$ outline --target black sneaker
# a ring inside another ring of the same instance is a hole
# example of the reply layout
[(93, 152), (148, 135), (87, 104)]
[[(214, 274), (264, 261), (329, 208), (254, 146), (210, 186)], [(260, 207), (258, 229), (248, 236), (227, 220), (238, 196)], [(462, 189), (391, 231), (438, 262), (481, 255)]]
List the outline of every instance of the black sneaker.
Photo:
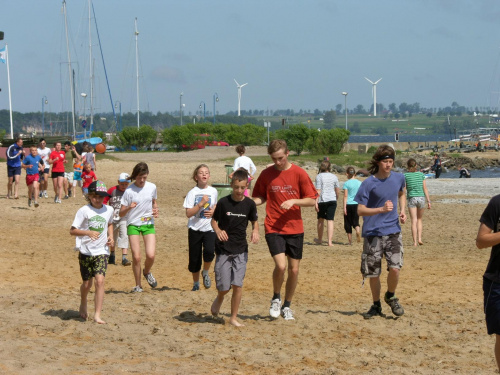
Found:
[(111, 254), (110, 255), (108, 260), (108, 264), (115, 264), (115, 254), (113, 253)]
[(397, 298), (394, 296), (390, 298), (386, 297), (388, 296), (386, 294), (384, 297), (385, 302), (390, 306), (392, 311), (394, 315), (398, 316), (402, 316), (404, 314), (404, 310), (402, 306), (400, 304), (398, 298)]
[(131, 265), (131, 261), (126, 258), (123, 258), (122, 261), (122, 265), (125, 266), (129, 266)]
[(374, 304), (375, 305), (372, 305), (368, 312), (362, 314), (365, 319), (370, 319), (375, 316), (380, 316), (382, 313), (382, 309), (381, 307)]

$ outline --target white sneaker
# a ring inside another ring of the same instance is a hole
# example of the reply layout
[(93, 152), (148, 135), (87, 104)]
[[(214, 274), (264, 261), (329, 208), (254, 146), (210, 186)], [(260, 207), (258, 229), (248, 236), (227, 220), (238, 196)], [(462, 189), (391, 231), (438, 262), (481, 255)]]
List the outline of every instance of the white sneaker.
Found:
[(272, 301), (271, 299), (271, 304), (269, 312), (270, 316), (274, 318), (278, 318), (280, 315), (281, 304), (281, 300), (279, 299), (273, 299)]
[(287, 320), (295, 320), (293, 316), (293, 311), (288, 307), (286, 307), (282, 309), (281, 313), (284, 319)]
[(143, 292), (143, 289), (139, 286), (135, 286), (131, 291), (131, 293), (138, 293)]
[(46, 190), (44, 193), (44, 197), (47, 198), (48, 198), (48, 194)]

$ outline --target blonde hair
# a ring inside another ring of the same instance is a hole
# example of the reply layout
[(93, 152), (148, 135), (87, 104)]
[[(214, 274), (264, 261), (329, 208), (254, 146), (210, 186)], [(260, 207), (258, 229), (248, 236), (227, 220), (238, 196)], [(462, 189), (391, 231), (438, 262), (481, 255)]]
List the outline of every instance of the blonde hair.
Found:
[(192, 176), (192, 178), (197, 184), (198, 182), (196, 178), (198, 171), (202, 168), (206, 168), (209, 170), (209, 174), (210, 172), (209, 167), (205, 164), (199, 164), (194, 170)]

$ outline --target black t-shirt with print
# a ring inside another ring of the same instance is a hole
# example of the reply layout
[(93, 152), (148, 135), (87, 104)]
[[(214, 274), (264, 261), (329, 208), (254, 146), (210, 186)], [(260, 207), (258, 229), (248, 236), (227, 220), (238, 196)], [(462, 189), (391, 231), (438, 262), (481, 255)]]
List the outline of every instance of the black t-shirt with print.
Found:
[(217, 203), (217, 205), (212, 218), (217, 222), (220, 229), (225, 230), (228, 236), (228, 241), (223, 242), (216, 239), (215, 253), (220, 254), (232, 254), (234, 255), (248, 252), (248, 246), (246, 236), (246, 230), (248, 225), (248, 221), (257, 221), (258, 218), (256, 205), (254, 201), (247, 197), (238, 202), (233, 200), (230, 195), (220, 199)]

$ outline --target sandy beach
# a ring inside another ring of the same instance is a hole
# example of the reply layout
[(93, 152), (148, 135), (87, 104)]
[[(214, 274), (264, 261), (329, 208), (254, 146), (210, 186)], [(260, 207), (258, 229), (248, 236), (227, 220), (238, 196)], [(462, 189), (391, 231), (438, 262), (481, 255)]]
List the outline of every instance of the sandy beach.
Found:
[[(403, 225), (405, 257), (397, 294), (406, 314), (396, 320), (387, 305), (383, 305), (384, 316), (365, 321), (361, 315), (371, 306), (370, 287), (362, 284), (360, 270), (361, 244), (347, 245), (341, 212), (337, 210), (333, 248), (315, 245), (316, 215), (314, 209), (304, 209), (305, 245), (298, 286), (292, 306), (296, 321), (272, 320), (268, 314), (272, 289), (271, 276), (273, 264), (264, 239), (264, 207), (259, 207), (262, 241), (251, 245), (239, 319), (246, 327), (236, 328), (227, 323), (230, 310), (229, 296), (222, 306), (220, 318), (211, 318), (210, 305), (216, 294), (215, 286), (191, 293), (192, 278), (187, 269), (187, 219), (182, 205), (185, 194), (195, 185), (190, 174), (199, 163), (207, 163), (211, 169), (211, 184), (225, 181), (224, 159), (236, 157), (233, 147), (199, 150), (183, 153), (114, 154), (119, 160), (98, 161), (96, 175), (110, 187), (115, 184), (120, 172), (131, 172), (137, 161), (146, 161), (150, 169), (149, 180), (157, 185), (160, 217), (157, 221), (157, 254), (153, 271), (159, 286), (153, 290), (144, 282), (144, 293), (129, 293), (134, 284), (131, 267), (109, 265), (102, 318), (109, 324), (101, 325), (79, 319), (79, 288), (81, 281), (74, 239), (68, 233), (75, 214), (85, 202), (81, 195), (58, 204), (53, 203), (54, 191), (49, 188), (49, 199), (42, 199), (39, 208), (28, 207), (23, 171), (19, 200), (6, 200), (6, 177), (0, 187), (2, 270), (0, 288), (0, 372), (4, 374), (99, 374), (144, 373), (167, 374), (386, 374), (472, 374), (495, 373), (496, 367), (493, 354), (494, 337), (487, 336), (482, 305), (482, 276), (490, 254), (490, 249), (478, 250), (474, 244), (480, 216), (490, 197), (500, 193), (500, 179), (449, 179), (427, 180), (433, 207), (424, 214), (424, 246), (412, 247), (410, 223)], [(265, 148), (250, 147), (247, 156), (265, 155)], [(93, 291), (89, 297), (89, 311), (93, 317)], [(6, 176), (6, 165), (1, 163), (0, 174)], [(317, 171), (311, 169), (307, 171), (314, 180)], [(386, 288), (384, 268), (381, 286)], [(265, 165), (257, 165), (259, 174)]]

